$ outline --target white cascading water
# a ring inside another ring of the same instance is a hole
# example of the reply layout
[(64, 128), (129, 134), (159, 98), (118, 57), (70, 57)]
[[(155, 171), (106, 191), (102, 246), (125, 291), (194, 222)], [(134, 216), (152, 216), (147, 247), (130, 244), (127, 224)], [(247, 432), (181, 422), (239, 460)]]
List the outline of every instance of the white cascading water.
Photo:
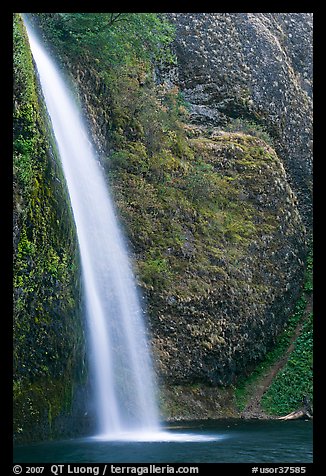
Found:
[(24, 16), (31, 49), (37, 68), (46, 105), (51, 121), (58, 148), (69, 193), (78, 237), (85, 293), (90, 345), (90, 361), (95, 387), (94, 395), (98, 424), (98, 436), (105, 438), (112, 439), (140, 434), (153, 434), (159, 431), (159, 417), (155, 397), (154, 376), (141, 308), (133, 275), (127, 254), (125, 243), (117, 221), (106, 181), (80, 112), (73, 97), (57, 67)]

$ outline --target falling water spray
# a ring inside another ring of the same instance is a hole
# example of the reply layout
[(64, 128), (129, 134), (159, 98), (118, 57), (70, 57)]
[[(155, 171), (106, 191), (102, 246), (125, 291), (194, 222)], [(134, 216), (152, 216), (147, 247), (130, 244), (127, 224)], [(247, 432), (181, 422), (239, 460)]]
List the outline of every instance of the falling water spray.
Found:
[(87, 323), (90, 346), (89, 360), (91, 372), (94, 377), (94, 395), (99, 435), (111, 439), (123, 434), (146, 433), (157, 432), (159, 428), (159, 419), (155, 395), (154, 377), (142, 310), (124, 239), (121, 232), (108, 187), (96, 151), (91, 142), (85, 122), (65, 79), (26, 18), (24, 18), (33, 57), (38, 71), (41, 87), (57, 144), (70, 199), (77, 232), (81, 260), (87, 315)]

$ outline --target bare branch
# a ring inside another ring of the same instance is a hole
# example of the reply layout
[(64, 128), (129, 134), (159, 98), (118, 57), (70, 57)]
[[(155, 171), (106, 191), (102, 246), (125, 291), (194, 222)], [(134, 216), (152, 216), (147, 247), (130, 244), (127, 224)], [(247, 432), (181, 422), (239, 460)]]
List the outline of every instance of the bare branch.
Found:
[(125, 14), (121, 13), (111, 13), (110, 15), (109, 26), (110, 26), (114, 23), (118, 21), (125, 20), (127, 19), (123, 16)]

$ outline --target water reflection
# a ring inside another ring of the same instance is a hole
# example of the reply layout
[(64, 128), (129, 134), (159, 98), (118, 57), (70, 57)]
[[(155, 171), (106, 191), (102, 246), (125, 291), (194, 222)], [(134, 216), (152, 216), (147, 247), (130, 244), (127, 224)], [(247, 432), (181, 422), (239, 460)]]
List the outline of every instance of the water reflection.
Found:
[(239, 463), (254, 462), (307, 463), (312, 462), (312, 422), (298, 421), (281, 422), (277, 421), (260, 421), (223, 420), (212, 422), (194, 422), (171, 425), (159, 434), (143, 436), (139, 435), (132, 440), (123, 439), (112, 441), (92, 437), (70, 440), (43, 443), (16, 447), (14, 451), (15, 462), (61, 463), (86, 462), (94, 463), (98, 462), (107, 463), (113, 462), (138, 463), (178, 463), (182, 462), (193, 463)]

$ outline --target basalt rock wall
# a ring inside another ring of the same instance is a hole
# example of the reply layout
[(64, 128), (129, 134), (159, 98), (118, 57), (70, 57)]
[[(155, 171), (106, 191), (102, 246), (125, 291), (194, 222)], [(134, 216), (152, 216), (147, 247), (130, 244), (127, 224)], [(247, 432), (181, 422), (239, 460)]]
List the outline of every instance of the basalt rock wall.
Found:
[(273, 139), (275, 149), (283, 162), (290, 182), (299, 200), (299, 207), (305, 223), (310, 229), (312, 222), (312, 70), (313, 66), (312, 49), (313, 17), (308, 13), (172, 13), (167, 16), (175, 24), (176, 30), (175, 50), (178, 63), (174, 70), (170, 69), (163, 74), (159, 73), (160, 80), (168, 80), (179, 85), (189, 103), (193, 122), (211, 126), (224, 127), (236, 118), (247, 119), (263, 126)]

